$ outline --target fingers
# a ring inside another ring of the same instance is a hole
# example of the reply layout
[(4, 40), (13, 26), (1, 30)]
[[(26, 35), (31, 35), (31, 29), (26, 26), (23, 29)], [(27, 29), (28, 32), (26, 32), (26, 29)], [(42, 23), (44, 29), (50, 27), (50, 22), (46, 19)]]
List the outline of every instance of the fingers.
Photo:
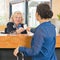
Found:
[(18, 52), (18, 48), (16, 48), (13, 53), (14, 56), (17, 56)]
[(16, 33), (20, 33), (24, 31), (26, 29), (22, 28), (20, 28), (16, 30)]
[(25, 29), (23, 28), (19, 28), (19, 29), (22, 33)]
[[(21, 27), (22, 28), (17, 29), (16, 32), (17, 33), (19, 34), (20, 33), (24, 31), (25, 29)], [(26, 30), (29, 31), (32, 29), (29, 27), (27, 27)]]
[(26, 30), (29, 31), (32, 29), (29, 27), (28, 26)]

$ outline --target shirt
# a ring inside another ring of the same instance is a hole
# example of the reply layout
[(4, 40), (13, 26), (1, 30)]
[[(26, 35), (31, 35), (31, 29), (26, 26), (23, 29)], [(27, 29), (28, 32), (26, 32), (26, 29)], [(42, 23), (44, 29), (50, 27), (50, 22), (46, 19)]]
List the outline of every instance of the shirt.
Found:
[(49, 21), (50, 22), (45, 22), (40, 24), (36, 29), (33, 37), (31, 43), (31, 48), (21, 47), (19, 47), (19, 51), (22, 52), (27, 56), (32, 56), (32, 60), (57, 60), (55, 52), (56, 36), (55, 26)]

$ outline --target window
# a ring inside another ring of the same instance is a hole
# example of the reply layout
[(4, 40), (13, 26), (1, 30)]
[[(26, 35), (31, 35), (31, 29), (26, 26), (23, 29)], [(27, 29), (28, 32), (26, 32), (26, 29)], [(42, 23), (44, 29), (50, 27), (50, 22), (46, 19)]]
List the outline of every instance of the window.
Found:
[(39, 3), (46, 3), (50, 5), (51, 7), (51, 0), (24, 0), (26, 1), (15, 3), (11, 3), (10, 6), (11, 4), (10, 10), (11, 8), (10, 13), (10, 17), (12, 13), (16, 11), (21, 11), (23, 13), (24, 17), (24, 22), (28, 24), (28, 26), (32, 27), (36, 27), (40, 24), (39, 23), (36, 19), (35, 16), (36, 8)]
[(10, 17), (12, 13), (13, 14), (15, 11), (19, 11), (23, 14), (24, 22), (25, 24), (25, 2), (19, 2), (15, 3), (10, 3)]
[(50, 5), (51, 7), (51, 0), (31, 0), (29, 1), (28, 2), (28, 26), (32, 27), (36, 27), (40, 24), (39, 23), (36, 19), (35, 16), (36, 8), (39, 3), (46, 3)]

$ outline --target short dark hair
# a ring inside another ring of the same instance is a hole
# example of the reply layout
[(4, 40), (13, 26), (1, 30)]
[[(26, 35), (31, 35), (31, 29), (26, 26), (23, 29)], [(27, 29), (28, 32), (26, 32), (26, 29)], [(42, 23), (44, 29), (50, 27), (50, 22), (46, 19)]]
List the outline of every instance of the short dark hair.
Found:
[(37, 7), (36, 12), (41, 16), (42, 20), (43, 18), (47, 19), (48, 18), (52, 18), (53, 14), (53, 13), (49, 5), (45, 3), (40, 3)]

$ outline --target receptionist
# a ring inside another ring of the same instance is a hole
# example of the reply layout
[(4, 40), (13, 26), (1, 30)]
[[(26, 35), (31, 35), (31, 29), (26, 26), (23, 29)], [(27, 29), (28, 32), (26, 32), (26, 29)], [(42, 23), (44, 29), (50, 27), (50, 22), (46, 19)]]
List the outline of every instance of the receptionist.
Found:
[(26, 34), (28, 32), (22, 27), (24, 27), (23, 20), (24, 20), (23, 17), (22, 13), (19, 11), (17, 11), (13, 13), (10, 19), (10, 22), (7, 23), (7, 28), (5, 29), (5, 33), (9, 34), (12, 33), (21, 34), (19, 33), (23, 34)]

